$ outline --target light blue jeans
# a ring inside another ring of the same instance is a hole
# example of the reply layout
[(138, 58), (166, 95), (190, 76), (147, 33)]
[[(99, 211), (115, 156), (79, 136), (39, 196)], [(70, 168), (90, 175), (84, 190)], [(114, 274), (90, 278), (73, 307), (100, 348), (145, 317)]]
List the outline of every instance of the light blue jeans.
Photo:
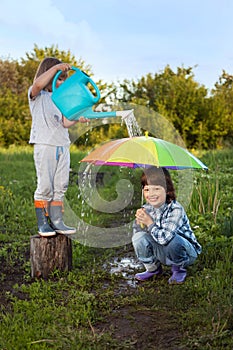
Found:
[(147, 264), (148, 266), (155, 265), (157, 268), (161, 263), (168, 266), (175, 265), (183, 267), (186, 267), (194, 263), (197, 257), (196, 251), (190, 242), (186, 239), (178, 235), (177, 235), (166, 245), (161, 245), (156, 242), (149, 233), (144, 232), (146, 231), (141, 231), (135, 233), (132, 238), (132, 243), (137, 257), (145, 266), (145, 268)]

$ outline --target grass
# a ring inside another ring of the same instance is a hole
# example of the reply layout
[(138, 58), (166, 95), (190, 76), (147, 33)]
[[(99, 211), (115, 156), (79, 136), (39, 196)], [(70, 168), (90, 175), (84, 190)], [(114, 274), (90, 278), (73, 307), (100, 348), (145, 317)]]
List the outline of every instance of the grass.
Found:
[[(135, 317), (141, 317), (138, 322), (141, 328), (140, 338), (152, 326), (157, 325), (151, 341), (148, 332), (144, 349), (229, 349), (233, 349), (233, 294), (232, 283), (233, 269), (232, 265), (233, 257), (233, 199), (231, 190), (233, 181), (233, 150), (206, 152), (200, 159), (209, 166), (209, 173), (195, 173), (193, 193), (188, 211), (188, 215), (197, 236), (203, 247), (203, 251), (196, 264), (189, 269), (189, 276), (185, 284), (178, 286), (169, 286), (166, 278), (150, 282), (135, 288), (129, 287), (123, 275), (109, 273), (109, 263), (116, 257), (120, 258), (127, 254), (133, 254), (131, 244), (124, 247), (104, 249), (87, 247), (76, 241), (73, 242), (73, 270), (68, 273), (55, 272), (48, 281), (30, 279), (29, 249), (29, 236), (36, 234), (36, 223), (33, 205), (33, 194), (36, 184), (32, 147), (0, 149), (0, 237), (1, 287), (0, 350), (53, 349), (136, 349), (135, 337), (124, 337), (126, 321), (133, 328)], [(120, 198), (115, 183), (123, 178), (130, 179), (133, 190), (133, 196), (127, 207), (126, 216), (122, 219), (122, 211), (114, 213), (105, 213), (92, 208), (83, 200), (81, 191), (77, 185), (79, 169), (79, 161), (84, 154), (72, 149), (71, 158), (72, 174), (67, 196), (68, 201), (77, 216), (82, 217), (92, 224), (101, 226), (112, 225), (119, 220), (132, 220), (135, 210), (140, 204), (140, 193), (138, 183), (139, 172), (112, 170), (110, 176), (106, 176), (104, 185), (95, 188), (104, 200), (113, 201)], [(116, 334), (112, 326), (118, 315), (123, 325)], [(161, 327), (165, 338), (164, 342), (154, 344), (156, 336)], [(170, 343), (172, 338), (171, 331), (173, 327), (180, 336), (176, 345)], [(148, 320), (154, 319), (153, 325)]]

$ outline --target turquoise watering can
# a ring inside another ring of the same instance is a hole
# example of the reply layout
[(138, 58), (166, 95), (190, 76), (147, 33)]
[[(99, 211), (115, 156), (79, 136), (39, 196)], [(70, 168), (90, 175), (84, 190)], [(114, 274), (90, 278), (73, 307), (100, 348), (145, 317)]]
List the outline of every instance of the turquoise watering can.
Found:
[[(57, 80), (62, 72), (63, 71), (58, 71), (53, 80), (52, 85), (52, 99), (55, 104), (65, 117), (70, 120), (78, 120), (82, 116), (89, 119), (100, 118), (112, 117), (116, 117), (116, 112), (93, 112), (92, 107), (100, 100), (100, 93), (98, 88), (92, 79), (85, 73), (76, 67), (71, 68), (76, 72), (69, 77), (57, 88), (56, 85)], [(88, 87), (89, 82), (94, 89), (97, 96), (94, 96)]]

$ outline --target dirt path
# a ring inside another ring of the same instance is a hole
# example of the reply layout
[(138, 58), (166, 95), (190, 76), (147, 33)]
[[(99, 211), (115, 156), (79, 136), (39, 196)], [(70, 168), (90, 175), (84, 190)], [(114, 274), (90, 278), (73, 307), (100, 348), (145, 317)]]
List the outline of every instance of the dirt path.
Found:
[(165, 311), (161, 312), (155, 312), (145, 308), (137, 310), (133, 308), (130, 307), (126, 308), (120, 309), (107, 319), (105, 323), (95, 325), (94, 330), (98, 333), (107, 331), (111, 333), (113, 338), (125, 343), (129, 349), (136, 349), (144, 350), (148, 349), (165, 350), (165, 349), (172, 350), (184, 350), (185, 348), (178, 345), (180, 342), (182, 336), (177, 329), (177, 325)]

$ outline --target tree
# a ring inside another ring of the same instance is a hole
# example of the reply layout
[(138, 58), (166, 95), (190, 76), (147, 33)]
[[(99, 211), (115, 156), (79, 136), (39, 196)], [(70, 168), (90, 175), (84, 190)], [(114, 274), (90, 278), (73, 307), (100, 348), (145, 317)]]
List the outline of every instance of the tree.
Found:
[(212, 90), (211, 105), (211, 113), (208, 126), (209, 130), (213, 130), (218, 137), (218, 141), (217, 146), (221, 147), (233, 144), (233, 75), (228, 74), (224, 69), (221, 76), (220, 75), (219, 81), (215, 84), (215, 88)]
[(176, 73), (168, 66), (166, 66), (163, 72), (157, 73), (153, 75), (149, 74), (142, 78), (137, 82), (130, 82), (126, 80), (121, 85), (122, 93), (122, 101), (145, 105), (169, 119), (180, 134), (189, 148), (194, 147), (201, 142), (199, 141), (198, 135), (202, 122), (205, 117), (206, 109), (207, 90), (204, 86), (200, 86), (194, 79), (192, 67), (185, 68), (183, 67), (178, 67)]
[(11, 144), (21, 144), (27, 142), (30, 129), (29, 123), (30, 117), (28, 112), (27, 93), (26, 95), (27, 81), (26, 77), (22, 77), (19, 72), (19, 65), (17, 61), (6, 61), (0, 60), (0, 120), (1, 124), (0, 145), (4, 146), (8, 146)]

